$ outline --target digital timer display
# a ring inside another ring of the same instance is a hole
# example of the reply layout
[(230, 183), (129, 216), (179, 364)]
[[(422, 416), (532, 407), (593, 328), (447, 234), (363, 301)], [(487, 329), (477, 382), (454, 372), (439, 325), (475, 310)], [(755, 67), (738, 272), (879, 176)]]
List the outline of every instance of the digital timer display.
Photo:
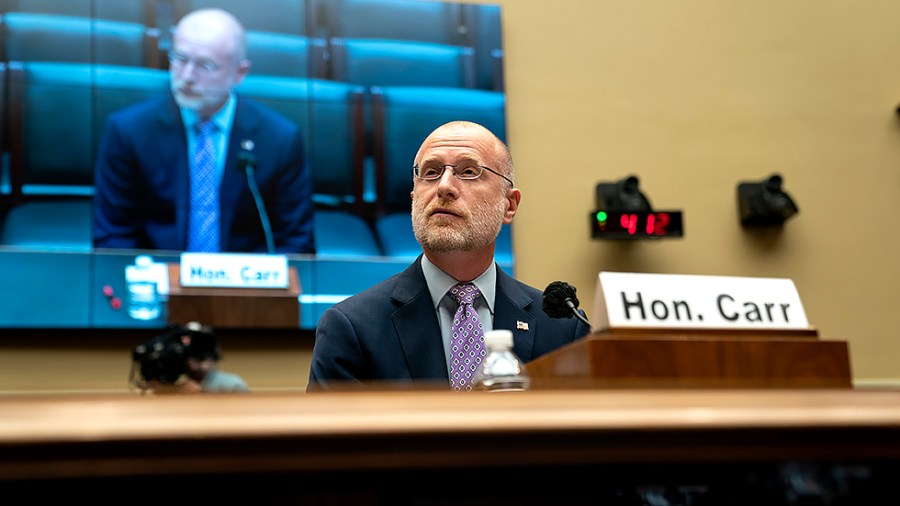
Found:
[(597, 210), (590, 214), (592, 233), (592, 238), (599, 239), (642, 239), (683, 237), (683, 230), (682, 213), (678, 211), (630, 212), (620, 212)]

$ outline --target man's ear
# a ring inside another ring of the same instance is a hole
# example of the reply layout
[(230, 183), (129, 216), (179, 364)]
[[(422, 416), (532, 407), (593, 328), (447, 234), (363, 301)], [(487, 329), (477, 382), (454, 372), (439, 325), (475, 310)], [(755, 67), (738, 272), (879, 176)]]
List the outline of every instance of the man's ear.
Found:
[(244, 59), (238, 63), (237, 73), (237, 77), (235, 85), (240, 84), (248, 74), (250, 70), (251, 66), (251, 61)]
[(508, 202), (508, 206), (504, 218), (504, 223), (507, 224), (511, 223), (517, 211), (517, 209), (521, 200), (521, 192), (518, 188), (513, 188), (508, 191), (506, 197)]

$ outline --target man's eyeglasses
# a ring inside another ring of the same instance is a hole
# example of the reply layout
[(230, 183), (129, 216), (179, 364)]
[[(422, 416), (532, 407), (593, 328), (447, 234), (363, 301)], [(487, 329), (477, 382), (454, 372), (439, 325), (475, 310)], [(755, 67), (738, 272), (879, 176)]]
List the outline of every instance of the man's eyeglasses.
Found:
[(212, 61), (204, 58), (193, 59), (182, 53), (175, 51), (169, 51), (168, 56), (171, 67), (181, 68), (185, 67), (188, 63), (193, 63), (194, 68), (198, 73), (205, 74), (209, 74), (213, 73), (219, 69), (219, 65)]
[(459, 165), (445, 164), (443, 165), (430, 165), (420, 168), (417, 164), (413, 168), (413, 174), (416, 178), (428, 181), (434, 181), (440, 179), (447, 167), (451, 168), (455, 177), (461, 180), (471, 180), (478, 179), (483, 173), (486, 170), (506, 180), (512, 185), (514, 185), (512, 180), (489, 167), (477, 165), (473, 165), (461, 167)]

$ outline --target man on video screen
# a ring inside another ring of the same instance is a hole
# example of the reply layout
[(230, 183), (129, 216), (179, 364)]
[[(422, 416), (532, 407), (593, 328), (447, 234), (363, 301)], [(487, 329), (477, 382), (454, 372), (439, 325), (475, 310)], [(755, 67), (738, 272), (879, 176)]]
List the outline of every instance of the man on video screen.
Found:
[[(203, 9), (187, 14), (176, 26), (169, 56), (171, 94), (135, 104), (111, 115), (106, 123), (95, 169), (96, 193), (94, 204), (94, 247), (190, 251), (314, 253), (312, 183), (298, 126), (283, 116), (255, 102), (237, 96), (233, 90), (249, 72), (245, 30), (235, 17), (221, 9)], [(258, 190), (261, 207), (254, 198), (254, 185)]]

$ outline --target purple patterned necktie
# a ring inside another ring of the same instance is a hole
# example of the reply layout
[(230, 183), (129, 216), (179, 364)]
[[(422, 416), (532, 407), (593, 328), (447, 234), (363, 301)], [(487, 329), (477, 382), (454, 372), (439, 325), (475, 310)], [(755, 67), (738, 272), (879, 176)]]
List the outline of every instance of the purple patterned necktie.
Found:
[(472, 389), (472, 381), (474, 374), (486, 353), (484, 343), (483, 330), (473, 303), (480, 294), (479, 289), (472, 283), (456, 284), (448, 293), (453, 300), (457, 302), (458, 308), (453, 318), (450, 343), (451, 351), (450, 381), (452, 389), (456, 391)]
[(220, 252), (219, 225), (219, 197), (215, 174), (215, 150), (213, 142), (213, 136), (216, 127), (211, 120), (198, 122), (196, 126), (197, 130), (194, 150), (191, 157), (190, 174), (190, 202), (188, 222), (188, 251), (207, 252)]

